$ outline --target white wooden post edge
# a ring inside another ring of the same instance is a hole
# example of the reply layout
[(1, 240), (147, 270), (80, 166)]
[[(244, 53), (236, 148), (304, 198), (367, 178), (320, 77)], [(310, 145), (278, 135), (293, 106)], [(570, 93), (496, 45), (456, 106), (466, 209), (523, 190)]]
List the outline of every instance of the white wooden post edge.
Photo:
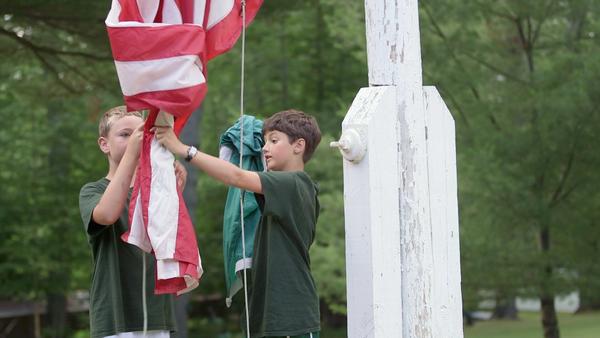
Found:
[(433, 269), (432, 313), (433, 323), (433, 337), (463, 337), (462, 305), (459, 242), (458, 203), (457, 194), (456, 157), (454, 119), (436, 88), (424, 86), (424, 96), (427, 142), (430, 205), (432, 229)]
[(396, 92), (394, 86), (362, 88), (358, 93), (343, 122), (343, 134), (353, 130), (357, 131), (366, 142), (367, 154), (359, 163), (344, 160), (344, 210), (345, 214), (348, 322), (349, 337), (402, 337), (401, 296), (400, 228), (389, 224), (399, 225), (398, 212), (389, 212), (398, 209), (397, 180), (396, 120), (394, 112), (396, 105)]
[(360, 90), (344, 120), (342, 139), (334, 144), (344, 150), (344, 183), (348, 316), (348, 338), (398, 338), (462, 338), (462, 304), (460, 286), (460, 262), (458, 240), (458, 213), (456, 191), (456, 166), (453, 119), (436, 89), (422, 87), (420, 43), (417, 0), (365, 0), (366, 28), (370, 87)]

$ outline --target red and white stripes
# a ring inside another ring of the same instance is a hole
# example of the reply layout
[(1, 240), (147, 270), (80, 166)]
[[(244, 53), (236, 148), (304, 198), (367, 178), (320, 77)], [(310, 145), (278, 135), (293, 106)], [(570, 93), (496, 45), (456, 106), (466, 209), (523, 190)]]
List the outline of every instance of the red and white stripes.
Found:
[[(157, 276), (155, 293), (184, 293), (196, 287), (202, 271), (194, 229), (181, 194), (177, 189), (173, 165), (174, 156), (158, 144), (150, 130), (157, 118), (174, 119), (174, 130), (178, 135), (188, 117), (200, 104), (206, 92), (206, 65), (209, 60), (229, 50), (236, 42), (242, 29), (241, 0), (113, 0), (106, 24), (116, 68), (125, 102), (129, 110), (151, 110), (146, 123), (145, 132), (135, 184), (130, 207), (130, 230), (123, 235), (123, 239), (147, 252), (154, 252), (157, 262)], [(246, 0), (246, 24), (252, 22), (263, 0)]]
[[(106, 24), (118, 75), (127, 106), (133, 110), (153, 108), (168, 112), (177, 117), (188, 115), (199, 105), (206, 91), (206, 63), (211, 59), (229, 50), (236, 43), (241, 31), (242, 20), (240, 13), (242, 0), (113, 0), (111, 9), (106, 19)], [(246, 0), (246, 24), (250, 23), (255, 16), (263, 0)]]
[[(180, 190), (178, 189), (173, 166), (174, 159), (173, 155), (156, 141), (153, 133), (146, 132), (143, 139), (142, 150), (129, 210), (130, 228), (121, 238), (125, 241), (136, 246), (147, 252), (153, 252), (156, 259), (156, 272), (155, 293), (159, 294), (170, 293), (182, 294), (191, 290), (196, 287), (203, 272), (194, 229)], [(157, 115), (150, 115), (147, 126), (154, 125), (157, 120), (172, 120), (172, 115), (162, 112)]]

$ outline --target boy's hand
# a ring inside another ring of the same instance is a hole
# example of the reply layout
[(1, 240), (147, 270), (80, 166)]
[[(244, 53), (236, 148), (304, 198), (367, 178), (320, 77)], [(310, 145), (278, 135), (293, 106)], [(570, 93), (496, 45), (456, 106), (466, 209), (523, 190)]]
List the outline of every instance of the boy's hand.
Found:
[(172, 128), (167, 126), (155, 126), (150, 130), (154, 132), (156, 137), (159, 143), (167, 148), (168, 150), (177, 155), (184, 157), (187, 155), (187, 148), (177, 137), (174, 132)]
[(128, 143), (127, 146), (126, 151), (131, 152), (135, 157), (136, 158), (138, 157), (140, 153), (141, 145), (143, 139), (144, 129), (144, 123), (139, 124), (135, 129), (129, 137)]
[(175, 161), (174, 163), (176, 179), (177, 183), (178, 190), (182, 191), (184, 190), (187, 178), (187, 171), (183, 165), (178, 161)]

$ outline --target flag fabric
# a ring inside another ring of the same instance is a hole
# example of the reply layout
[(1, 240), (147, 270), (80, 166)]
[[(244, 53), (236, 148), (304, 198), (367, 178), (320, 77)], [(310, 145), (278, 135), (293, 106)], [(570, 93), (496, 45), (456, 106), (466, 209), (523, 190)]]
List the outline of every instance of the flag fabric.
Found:
[(182, 196), (182, 192), (178, 189), (174, 169), (174, 155), (160, 145), (154, 136), (149, 130), (155, 123), (159, 125), (173, 125), (173, 115), (162, 112), (155, 115), (151, 114), (146, 122), (140, 157), (129, 210), (130, 228), (122, 237), (124, 241), (137, 246), (147, 252), (153, 252), (156, 260), (155, 293), (160, 294), (170, 293), (183, 294), (197, 287), (203, 271), (194, 229), (192, 222)]
[(251, 23), (263, 0), (169, 0), (113, 0), (111, 9), (106, 19), (106, 25), (119, 80), (127, 107), (132, 110), (139, 110), (153, 108), (167, 112), (184, 121), (176, 121), (176, 130), (180, 131), (187, 117), (198, 107), (206, 92), (206, 63), (211, 59), (231, 49), (240, 35), (242, 26), (241, 7), (244, 1), (246, 8), (246, 24)]
[[(226, 305), (231, 306), (233, 296), (243, 288), (243, 270), (252, 268), (253, 247), (256, 229), (260, 221), (261, 213), (253, 192), (244, 191), (243, 205), (244, 235), (242, 239), (240, 200), (242, 191), (238, 188), (230, 187), (228, 193), (224, 209), (223, 224), (223, 247), (225, 274), (227, 292)], [(262, 132), (263, 122), (251, 115), (246, 115), (241, 118), (220, 137), (220, 146), (219, 157), (237, 166), (240, 165), (240, 147), (243, 147), (243, 155), (242, 168), (251, 171), (264, 171), (265, 166), (262, 151), (264, 143)], [(243, 140), (241, 140), (242, 132), (240, 131), (243, 126)], [(243, 249), (245, 244), (245, 255)]]
[(154, 254), (157, 260), (155, 293), (184, 293), (196, 287), (201, 276), (202, 270), (194, 229), (180, 191), (177, 190), (172, 154), (158, 144), (150, 130), (153, 125), (173, 124), (175, 132), (180, 133), (188, 117), (200, 104), (206, 93), (206, 65), (209, 60), (231, 49), (241, 34), (242, 26), (241, 8), (245, 3), (246, 13), (245, 26), (251, 22), (262, 4), (262, 0), (114, 0), (105, 22), (119, 81), (128, 110), (149, 110), (134, 188), (130, 206), (130, 230), (122, 236), (124, 240)]

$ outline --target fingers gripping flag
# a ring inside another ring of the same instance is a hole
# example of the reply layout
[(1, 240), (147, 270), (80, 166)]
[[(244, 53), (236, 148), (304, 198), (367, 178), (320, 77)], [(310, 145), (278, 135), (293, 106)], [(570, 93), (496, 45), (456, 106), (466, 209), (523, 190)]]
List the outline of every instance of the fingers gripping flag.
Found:
[(231, 49), (240, 35), (242, 27), (241, 9), (244, 1), (246, 8), (246, 25), (252, 22), (263, 0), (160, 0), (113, 0), (106, 24), (117, 73), (126, 104), (129, 110), (151, 110), (146, 124), (139, 164), (130, 207), (130, 230), (122, 236), (124, 240), (148, 252), (153, 251), (157, 261), (155, 293), (184, 293), (196, 287), (202, 271), (194, 229), (180, 191), (177, 188), (173, 165), (173, 155), (158, 144), (150, 130), (154, 124), (172, 124), (178, 135), (189, 116), (200, 104), (206, 94), (206, 65), (209, 60)]

